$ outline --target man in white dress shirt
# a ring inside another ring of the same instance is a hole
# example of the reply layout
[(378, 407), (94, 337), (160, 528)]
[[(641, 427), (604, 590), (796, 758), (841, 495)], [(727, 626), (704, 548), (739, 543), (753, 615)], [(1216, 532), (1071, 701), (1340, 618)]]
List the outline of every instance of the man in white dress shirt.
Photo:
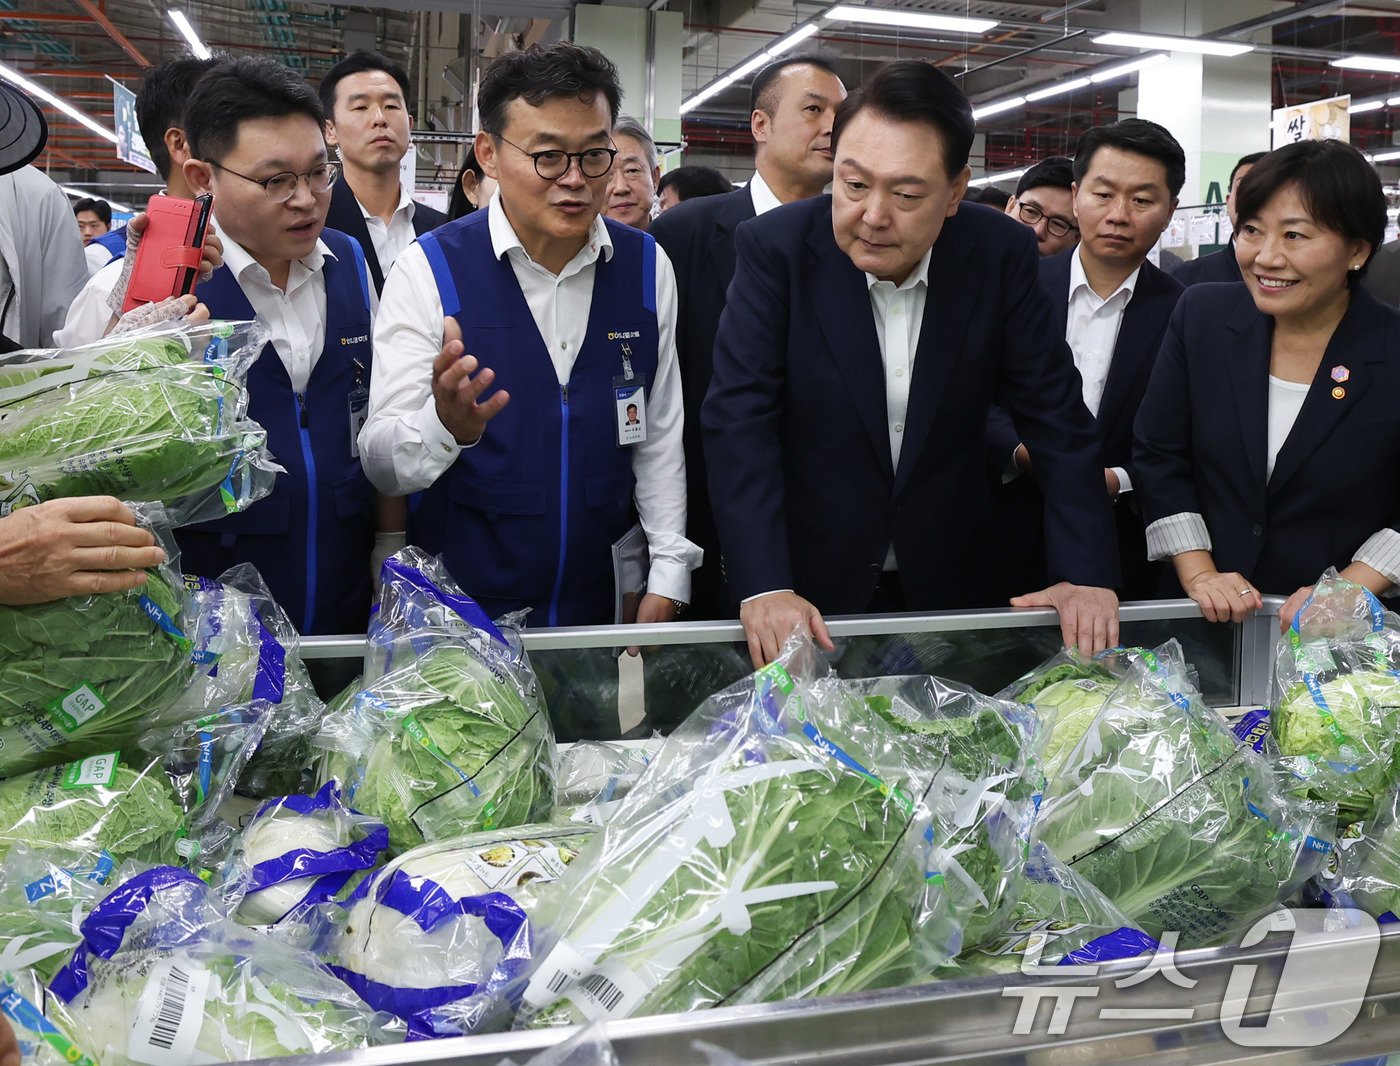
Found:
[[(685, 537), (686, 508), (680, 385), (675, 354), (675, 280), (670, 264), (650, 236), (601, 218), (616, 149), (610, 136), (621, 103), (616, 67), (595, 49), (561, 43), (502, 56), (487, 69), (480, 86), (476, 157), (499, 188), (486, 208), (442, 227), (404, 251), (386, 285), (374, 337), (375, 371), (360, 449), (365, 469), (382, 493), (420, 493), (410, 512), (410, 541), (442, 556), (453, 575), (492, 615), (529, 607), (532, 625), (611, 623), (614, 612), (612, 546), (639, 518), (650, 550), (649, 583), (636, 615), (639, 622), (670, 621), (690, 596), (690, 575), (701, 554)], [(638, 405), (640, 426), (627, 426), (629, 404)]]

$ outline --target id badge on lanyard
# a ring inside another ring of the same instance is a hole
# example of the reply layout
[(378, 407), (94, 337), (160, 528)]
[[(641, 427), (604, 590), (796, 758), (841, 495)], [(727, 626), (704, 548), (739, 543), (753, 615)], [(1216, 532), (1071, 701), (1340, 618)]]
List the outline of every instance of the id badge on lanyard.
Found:
[(629, 345), (625, 341), (622, 345), (623, 374), (612, 381), (614, 401), (616, 410), (617, 442), (619, 447), (628, 447), (647, 441), (646, 385), (644, 379), (634, 374), (631, 361), (632, 353)]
[(354, 360), (355, 376), (355, 385), (347, 396), (350, 449), (351, 458), (359, 459), (358, 436), (367, 419), (369, 393), (362, 383), (364, 367), (360, 360)]

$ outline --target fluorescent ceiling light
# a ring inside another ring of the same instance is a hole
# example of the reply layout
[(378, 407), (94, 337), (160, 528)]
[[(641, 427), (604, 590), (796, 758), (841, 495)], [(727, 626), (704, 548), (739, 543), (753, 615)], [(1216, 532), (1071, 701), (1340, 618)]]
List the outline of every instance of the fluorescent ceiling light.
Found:
[(96, 192), (82, 190), (69, 186), (60, 186), (60, 190), (67, 195), (76, 199), (99, 198), (105, 199), (112, 209), (122, 212), (134, 212), (134, 208), (112, 199), (100, 196)]
[(803, 41), (819, 32), (820, 27), (814, 22), (798, 27), (766, 49), (764, 54), (769, 58), (773, 58), (789, 50)]
[(973, 110), (974, 122), (986, 117), (1019, 107), (1026, 103), (1026, 96), (1017, 96), (1005, 100), (992, 102)]
[(1127, 75), (1167, 61), (1169, 57), (1164, 53), (1159, 52), (1136, 60), (1106, 68), (1089, 74), (1089, 78), (1092, 83), (1097, 84)]
[[(1350, 114), (1359, 114), (1379, 109), (1387, 105), (1396, 106), (1389, 101), (1377, 100), (1373, 100), (1363, 102), (1350, 104), (1348, 110)], [(1395, 98), (1397, 102), (1400, 102), (1400, 98)]]
[(770, 61), (820, 31), (819, 25), (814, 22), (801, 25), (778, 39), (766, 49), (752, 55), (738, 66), (704, 86), (680, 105), (679, 114), (685, 114), (731, 85), (753, 73)]
[(1067, 82), (1056, 84), (1040, 90), (1026, 94), (1026, 101), (1035, 102), (1072, 92), (1090, 85), (1090, 78), (1082, 77)]
[(993, 183), (1000, 180), (1006, 180), (1017, 179), (1024, 175), (1029, 167), (1017, 170), (1002, 172), (994, 174), (985, 175), (981, 177), (970, 180), (968, 185), (975, 186), (981, 186)]
[(1331, 61), (1330, 65), (1337, 68), (1373, 71), (1387, 73), (1400, 73), (1400, 59), (1396, 58), (1353, 55)]
[(32, 95), (44, 101), (70, 117), (113, 144), (117, 143), (117, 136), (114, 131), (102, 125), (64, 100), (38, 85), (3, 63), (0, 63), (0, 76)]
[(1187, 38), (1119, 32), (1111, 32), (1094, 38), (1093, 43), (1100, 45), (1159, 49), (1219, 56), (1237, 56), (1255, 50), (1252, 44), (1196, 38)]
[(1372, 162), (1385, 162), (1389, 161), (1400, 160), (1400, 150), (1371, 155)]
[(733, 71), (730, 77), (734, 80), (740, 80), (759, 69), (770, 61), (770, 55), (766, 52), (759, 52)]
[(212, 53), (199, 37), (183, 12), (175, 9), (169, 9), (168, 13), (170, 20), (188, 43), (192, 52), (197, 59), (206, 60), (211, 58)]
[(908, 10), (846, 5), (837, 5), (828, 10), (823, 17), (831, 20), (857, 23), (976, 34), (984, 33), (999, 25), (996, 20), (966, 18), (940, 15)]

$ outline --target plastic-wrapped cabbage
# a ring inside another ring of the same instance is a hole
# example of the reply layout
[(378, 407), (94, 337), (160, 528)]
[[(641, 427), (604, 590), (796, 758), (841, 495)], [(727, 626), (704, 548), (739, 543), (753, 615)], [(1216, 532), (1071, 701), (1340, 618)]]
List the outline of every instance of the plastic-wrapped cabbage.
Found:
[(174, 704), (193, 680), (192, 642), (185, 634), (190, 627), (178, 567), (178, 553), (162, 507), (135, 506), (138, 521), (153, 533), (168, 555), (165, 563), (147, 571), (147, 583), (131, 591), (90, 596), (75, 596), (49, 603), (14, 607), (0, 605), (0, 779), (68, 761), (91, 753), (125, 747), (148, 726), (148, 719)]
[(1275, 674), (1278, 701), (1271, 717), (1272, 730), (1281, 756), (1280, 764), (1296, 778), (1310, 797), (1337, 804), (1342, 824), (1366, 817), (1400, 779), (1400, 682), (1400, 619), (1386, 611), (1370, 591), (1341, 579), (1334, 570), (1328, 570), (1295, 618), (1285, 641), (1280, 644)]
[(33, 971), (7, 972), (0, 968), (0, 1012), (9, 1022), (16, 1035), (20, 1052), (20, 1062), (27, 1066), (98, 1066), (97, 1062), (75, 1041), (73, 1035), (77, 1028), (65, 1007), (60, 1003), (49, 999), (37, 974)]
[(660, 748), (664, 739), (655, 737), (647, 742), (623, 741), (580, 741), (560, 750), (559, 760), (557, 798), (558, 818), (594, 825), (605, 825)]
[(957, 954), (961, 927), (936, 860), (944, 828), (940, 820), (956, 783), (881, 719), (837, 682), (807, 637), (793, 638), (778, 662), (710, 698), (671, 736), (595, 841), (566, 872), (561, 888), (541, 910), (540, 926), (556, 939), (528, 982), (517, 1024), (539, 1026), (600, 1017), (616, 1018), (856, 990), (909, 981)]
[(334, 971), (371, 1006), (392, 1013), (408, 1024), (410, 1037), (435, 1037), (482, 1030), (504, 1022), (505, 997), (532, 961), (535, 935), (530, 922), (540, 900), (556, 890), (559, 877), (595, 832), (586, 826), (530, 825), (424, 845), (400, 856), (360, 885), (338, 919), (327, 957)]
[(1044, 736), (1042, 763), (1045, 776), (1049, 781), (1060, 774), (1071, 751), (1088, 729), (1121, 679), (1126, 666), (1121, 657), (1123, 649), (1113, 649), (1087, 661), (1081, 658), (1073, 648), (1061, 651), (1002, 691), (999, 698), (1031, 705), (1041, 717)]
[(1104, 963), (1154, 953), (1160, 946), (1156, 940), (1139, 930), (1103, 893), (1063, 864), (1042, 844), (1036, 844), (1025, 866), (1025, 882), (1011, 922), (1000, 937), (983, 943), (936, 974), (942, 978), (979, 976), (1033, 971), (1034, 966), (1063, 966)]
[(1383, 924), (1400, 923), (1400, 790), (1393, 790), (1382, 804), (1363, 822), (1352, 823), (1339, 839), (1334, 861), (1319, 878), (1319, 886), (1324, 890), (1326, 903), (1365, 910)]
[(1141, 655), (1068, 759), (1064, 773), (1051, 786), (1039, 824), (1038, 837), (1152, 937), (1176, 930), (1183, 948), (1218, 943), (1282, 901), (1321, 867), (1336, 832), (1332, 809), (1287, 797), (1277, 788), (1271, 766), (1249, 746), (1238, 745), (1225, 722), (1203, 703), (1189, 681), (1179, 645), (1174, 641)]
[(223, 918), (207, 900), (203, 883), (186, 871), (159, 866), (124, 880), (82, 923), (84, 942), (50, 985), (51, 992), (68, 1007), (77, 1028), (77, 1038), (107, 1066), (156, 1062), (225, 1062), (353, 1050), (384, 1040), (373, 1012), (308, 953)]
[(81, 940), (78, 924), (111, 887), (115, 860), (107, 853), (65, 855), (49, 850), (36, 852), (19, 845), (9, 852), (0, 868), (0, 971), (32, 970), (46, 981), (51, 978)]
[(259, 352), (266, 335), (262, 328), (241, 327), (234, 335), (241, 344), (238, 353), (223, 361), (177, 360), (170, 341), (144, 342), (124, 335), (109, 342), (122, 354), (148, 344), (153, 354), (130, 360), (131, 369), (78, 377), (56, 371), (24, 386), (43, 384), (42, 390), (5, 402), (0, 411), (0, 512), (56, 498), (105, 494), (136, 501), (166, 503), (175, 526), (215, 518), (245, 508), (269, 493), (279, 468), (267, 452), (265, 431), (246, 417), (247, 395), (240, 380), (227, 374), (229, 365), (244, 363), (244, 349)]
[(365, 872), (379, 864), (388, 845), (388, 832), (382, 822), (357, 814), (342, 803), (337, 786), (332, 781), (313, 796), (289, 796), (264, 802), (242, 832), (224, 878), (237, 902), (234, 919), (246, 925), (271, 926), (295, 919), (308, 908), (342, 898), (351, 892)]
[(937, 841), (947, 857), (940, 865), (950, 892), (961, 894), (960, 907), (965, 910), (963, 951), (998, 933), (1010, 920), (1020, 895), (1025, 860), (1043, 781), (1037, 752), (1042, 740), (1038, 718), (1020, 705), (985, 696), (964, 685), (927, 675), (846, 682), (848, 689), (897, 729), (908, 734), (932, 765), (947, 756), (956, 775), (961, 799), (953, 805), (954, 815), (947, 838)]

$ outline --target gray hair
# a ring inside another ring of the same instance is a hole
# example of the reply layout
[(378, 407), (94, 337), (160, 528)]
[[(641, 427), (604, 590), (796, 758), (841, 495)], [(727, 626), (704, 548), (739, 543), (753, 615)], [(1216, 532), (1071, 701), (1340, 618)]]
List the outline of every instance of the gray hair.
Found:
[(626, 115), (620, 115), (613, 124), (613, 135), (626, 135), (638, 141), (643, 147), (647, 160), (649, 171), (655, 171), (659, 165), (657, 149), (655, 142), (651, 135), (637, 119)]

